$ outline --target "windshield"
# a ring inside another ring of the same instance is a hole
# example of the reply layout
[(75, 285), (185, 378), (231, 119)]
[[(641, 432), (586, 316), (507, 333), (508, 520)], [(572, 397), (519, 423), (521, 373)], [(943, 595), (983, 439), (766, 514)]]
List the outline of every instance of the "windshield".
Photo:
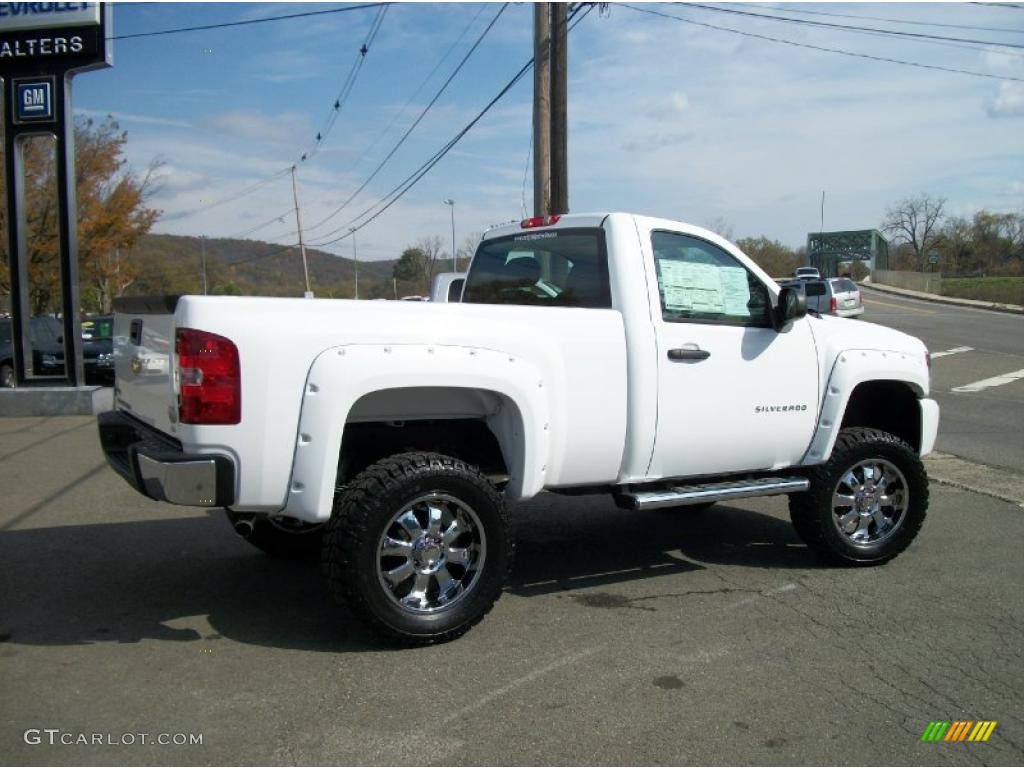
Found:
[(517, 304), (569, 307), (610, 308), (611, 304), (604, 231), (599, 227), (531, 232), (483, 241), (478, 248), (468, 275), (462, 298), (462, 303)]

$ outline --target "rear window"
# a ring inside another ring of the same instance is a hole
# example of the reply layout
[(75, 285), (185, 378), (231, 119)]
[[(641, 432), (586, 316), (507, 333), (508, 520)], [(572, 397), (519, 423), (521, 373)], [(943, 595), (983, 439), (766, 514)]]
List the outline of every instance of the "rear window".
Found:
[(593, 308), (610, 308), (611, 304), (604, 230), (599, 228), (536, 231), (483, 241), (478, 248), (468, 275), (462, 297), (462, 303), (506, 304)]
[(806, 295), (810, 297), (813, 296), (822, 296), (826, 294), (826, 287), (824, 282), (818, 281), (807, 281), (804, 285)]
[(833, 291), (839, 293), (852, 292), (858, 290), (854, 282), (847, 278), (840, 278), (832, 280)]

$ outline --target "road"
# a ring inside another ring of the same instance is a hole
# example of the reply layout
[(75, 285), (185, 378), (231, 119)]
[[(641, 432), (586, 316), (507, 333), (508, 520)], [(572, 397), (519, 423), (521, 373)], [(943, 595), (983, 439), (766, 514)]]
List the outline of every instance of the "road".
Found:
[[(940, 403), (941, 413), (937, 450), (985, 464), (1024, 473), (1024, 316), (926, 302), (864, 289), (865, 310), (862, 319), (891, 327), (921, 338), (932, 353), (932, 396)], [(1022, 378), (976, 391), (956, 391), (954, 389), (1016, 372)]]
[[(380, 644), (327, 600), (315, 563), (271, 561), (235, 536), (220, 514), (156, 504), (137, 495), (103, 464), (91, 418), (0, 419), (0, 764), (768, 764), (1021, 764), (1024, 760), (1024, 511), (1016, 504), (935, 484), (929, 517), (915, 546), (885, 567), (853, 570), (821, 567), (794, 536), (782, 499), (749, 500), (702, 514), (617, 511), (604, 497), (563, 498), (547, 495), (517, 509), (520, 547), (510, 587), (485, 621), (459, 641), (434, 648), (397, 650)], [(988, 743), (922, 743), (919, 738), (930, 720), (998, 720)], [(202, 734), (202, 746), (124, 745), (124, 734)], [(59, 739), (110, 733), (114, 745), (61, 746)], [(25, 743), (27, 729), (60, 729), (56, 745)]]

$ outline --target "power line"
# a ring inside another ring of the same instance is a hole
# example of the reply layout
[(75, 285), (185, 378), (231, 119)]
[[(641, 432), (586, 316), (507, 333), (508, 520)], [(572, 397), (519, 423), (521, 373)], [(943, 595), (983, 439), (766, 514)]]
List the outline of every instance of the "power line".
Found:
[(351, 172), (359, 163), (363, 159), (369, 156), (383, 137), (387, 135), (398, 121), (404, 116), (408, 108), (427, 84), (457, 47), (485, 9), (487, 3), (481, 3), (477, 12), (446, 51), (388, 124), (382, 131), (377, 132), (372, 142), (366, 147), (346, 170), (344, 174)]
[(997, 75), (936, 65), (932, 65), (832, 48), (794, 41), (735, 29), (675, 16), (651, 9), (641, 8), (625, 3), (619, 3), (619, 7), (624, 7), (639, 12), (657, 16), (683, 23), (777, 43), (818, 51), (919, 68), (1000, 80), (1006, 80), (1024, 82), (1024, 78)]
[(1017, 48), (1024, 49), (1024, 44), (997, 42), (969, 38), (951, 37), (920, 32), (912, 32), (896, 30), (890, 30), (874, 27), (855, 26), (788, 17), (782, 17), (742, 10), (727, 8), (723, 8), (697, 3), (672, 3), (690, 8), (698, 8), (716, 12), (801, 25), (855, 32), (865, 32), (911, 39), (959, 43), (973, 45)]
[(383, 22), (388, 6), (383, 4), (378, 12), (363, 42), (358, 51), (351, 69), (334, 101), (323, 126), (316, 136), (312, 148), (301, 155), (299, 162), (303, 162), (315, 156), (333, 128), (354, 86), (370, 48), (373, 44)]
[[(358, 216), (348, 222), (346, 226), (353, 224), (379, 206), (379, 209), (359, 224), (351, 227), (349, 232), (331, 240), (315, 244), (318, 248), (338, 242), (367, 226), (392, 206), (425, 176), (497, 103), (502, 98), (514, 87), (533, 66), (534, 61), (532, 57), (523, 66), (471, 121), (467, 124), (439, 150), (401, 183)], [(569, 30), (573, 30), (593, 9), (594, 4), (588, 3), (585, 9), (580, 13), (581, 4), (577, 4), (571, 12)]]
[(270, 225), (276, 222), (283, 222), (283, 218), (293, 212), (294, 208), (290, 207), (288, 209), (263, 222), (243, 231), (225, 236), (225, 239), (241, 239)]
[[(883, 17), (848, 14), (800, 9), (793, 7), (783, 7), (759, 4), (755, 6), (759, 9), (818, 16), (888, 22), (918, 26), (925, 26), (976, 31), (987, 31), (1010, 34), (1024, 34), (1024, 30), (934, 22)], [(724, 2), (721, 5), (739, 5), (738, 3)]]
[[(372, 181), (386, 165), (408, 138), (443, 94), (497, 22), (508, 6), (507, 1), (501, 7), (464, 56), (419, 115), (380, 162), (365, 181), (339, 206), (326, 217), (310, 228), (310, 230), (318, 228), (337, 215), (359, 195)], [(319, 236), (323, 238), (330, 237), (340, 231), (336, 229)]]
[(121, 40), (182, 33), (264, 23), (299, 18), (347, 12), (378, 7), (389, 3), (372, 3), (346, 6), (332, 9), (305, 12), (254, 19), (178, 28), (113, 36), (106, 39), (113, 40)]
[(1010, 8), (1020, 10), (1024, 10), (1024, 5), (1015, 3), (991, 2), (972, 2), (971, 4), (983, 6), (987, 6), (1005, 8)]
[(288, 173), (289, 168), (284, 168), (238, 192), (225, 198), (201, 207), (190, 209), (173, 216), (172, 220), (186, 218), (202, 212), (205, 212), (237, 200), (254, 192)]

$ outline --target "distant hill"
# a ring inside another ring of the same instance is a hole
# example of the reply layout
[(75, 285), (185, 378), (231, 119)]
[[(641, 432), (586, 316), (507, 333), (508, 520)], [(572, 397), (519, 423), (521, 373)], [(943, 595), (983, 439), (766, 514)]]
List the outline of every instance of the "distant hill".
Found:
[[(251, 240), (205, 238), (208, 291), (212, 293), (234, 293), (270, 296), (301, 296), (304, 290), (303, 266), (298, 248)], [(163, 234), (151, 234), (143, 237), (128, 256), (142, 266), (139, 278), (127, 291), (127, 295), (202, 293), (201, 238)], [(307, 258), (312, 289), (317, 296), (345, 298), (353, 295), (355, 269), (352, 260), (307, 247)], [(360, 297), (393, 296), (392, 271), (395, 260), (359, 262)], [(400, 284), (399, 293), (407, 292)]]

